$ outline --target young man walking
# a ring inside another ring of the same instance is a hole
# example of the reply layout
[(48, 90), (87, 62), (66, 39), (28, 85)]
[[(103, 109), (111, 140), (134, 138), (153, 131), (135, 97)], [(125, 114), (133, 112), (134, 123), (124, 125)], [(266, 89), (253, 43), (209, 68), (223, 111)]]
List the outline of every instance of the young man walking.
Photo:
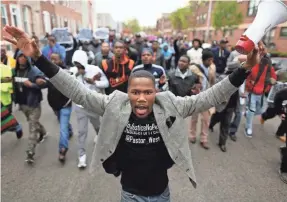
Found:
[[(214, 85), (216, 73), (215, 72), (215, 67), (213, 64), (213, 56), (212, 52), (208, 50), (204, 50), (202, 53), (202, 64), (190, 66), (192, 72), (199, 76), (200, 83), (202, 84), (202, 91), (205, 91), (209, 88)], [(201, 112), (201, 118), (200, 145), (205, 149), (209, 149), (208, 142), (208, 133), (210, 117), (211, 115), (210, 110), (205, 110), (207, 111)], [(191, 119), (190, 134), (189, 139), (192, 144), (196, 143), (196, 132), (197, 126), (198, 116), (199, 115), (194, 113)]]
[[(72, 61), (75, 67), (70, 68), (70, 72), (75, 76), (77, 80), (81, 83), (87, 88), (98, 93), (104, 93), (105, 88), (109, 86), (108, 80), (103, 72), (98, 66), (90, 65), (88, 63), (88, 57), (86, 53), (81, 50), (76, 50), (73, 56)], [(88, 121), (90, 121), (98, 136), (100, 128), (100, 115), (92, 113), (82, 105), (76, 102), (75, 111), (77, 116), (78, 130), (78, 144), (79, 148), (78, 155), (79, 155), (78, 166), (80, 168), (84, 168), (87, 166), (86, 161), (86, 147), (85, 145), (88, 133)]]
[(171, 92), (156, 93), (154, 76), (146, 71), (138, 71), (134, 73), (129, 77), (128, 90), (128, 94), (118, 91), (108, 95), (99, 94), (87, 88), (83, 84), (66, 73), (57, 66), (50, 62), (43, 56), (35, 43), (29, 39), (27, 34), (15, 27), (5, 26), (4, 30), (16, 39), (4, 38), (13, 43), (27, 55), (33, 57), (36, 63), (50, 80), (57, 89), (77, 103), (82, 105), (87, 109), (103, 117), (98, 140), (95, 149), (93, 161), (98, 164), (102, 163), (107, 173), (113, 174), (117, 176), (121, 175), (122, 193), (121, 202), (140, 201), (156, 201), (169, 202), (170, 200), (167, 171), (174, 163), (178, 165), (180, 170), (186, 173), (193, 185), (196, 186), (196, 181), (189, 147), (186, 135), (186, 129), (183, 124), (185, 118), (201, 111), (205, 111), (213, 106), (221, 103), (228, 99), (238, 88), (244, 81), (248, 74), (249, 69), (257, 62), (257, 57), (260, 52), (256, 49), (250, 54), (246, 63), (240, 68), (216, 85), (206, 91), (194, 96), (178, 97), (174, 96)]
[(190, 58), (186, 55), (182, 55), (184, 56), (181, 56), (178, 62), (178, 66), (176, 70), (174, 72), (170, 73), (168, 82), (169, 86), (169, 89), (174, 95), (183, 97), (188, 96), (194, 95), (198, 93), (199, 92), (195, 92), (201, 89), (197, 88), (200, 86), (199, 79), (197, 75), (193, 73), (192, 72), (189, 68)]
[(25, 56), (20, 50), (16, 59), (16, 63), (14, 79), (14, 85), (15, 103), (19, 105), (21, 111), (23, 112), (27, 119), (29, 124), (29, 141), (28, 148), (26, 152), (27, 153), (27, 157), (26, 161), (29, 163), (33, 163), (34, 161), (35, 148), (37, 143), (42, 141), (46, 138), (47, 133), (43, 125), (39, 121), (41, 114), (41, 107), (42, 95), (41, 88), (46, 87), (45, 85), (41, 86), (37, 85), (38, 81), (44, 79), (44, 74), (36, 67), (31, 65), (30, 58)]

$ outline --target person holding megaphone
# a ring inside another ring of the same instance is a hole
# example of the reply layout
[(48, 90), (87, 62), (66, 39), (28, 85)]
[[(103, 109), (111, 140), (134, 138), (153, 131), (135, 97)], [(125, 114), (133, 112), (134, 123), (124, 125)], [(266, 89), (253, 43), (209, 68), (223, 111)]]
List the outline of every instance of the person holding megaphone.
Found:
[(50, 78), (50, 82), (62, 93), (76, 103), (83, 106), (92, 113), (103, 116), (92, 162), (92, 167), (102, 164), (107, 173), (117, 176), (121, 175), (122, 193), (122, 201), (129, 197), (132, 201), (148, 201), (151, 196), (155, 201), (170, 202), (169, 182), (167, 170), (176, 164), (180, 170), (186, 174), (194, 187), (197, 185), (187, 136), (187, 127), (184, 123), (184, 119), (194, 114), (207, 110), (216, 105), (226, 102), (235, 91), (241, 86), (255, 64), (259, 64), (260, 54), (265, 51), (262, 43), (249, 54), (246, 61), (241, 66), (223, 80), (207, 90), (193, 96), (177, 97), (169, 91), (157, 93), (155, 86), (155, 79), (151, 73), (143, 70), (136, 71), (130, 75), (128, 82), (128, 94), (116, 90), (109, 95), (104, 95), (88, 89), (80, 82), (44, 57), (36, 44), (26, 33), (15, 27), (6, 25), (3, 29), (14, 38), (3, 38), (17, 46), (26, 56), (30, 56), (45, 75)]

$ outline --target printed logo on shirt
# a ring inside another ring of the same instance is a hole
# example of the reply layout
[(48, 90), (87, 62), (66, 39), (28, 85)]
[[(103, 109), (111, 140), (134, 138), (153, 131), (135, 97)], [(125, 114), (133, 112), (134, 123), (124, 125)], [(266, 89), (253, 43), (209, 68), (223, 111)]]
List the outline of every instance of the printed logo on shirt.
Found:
[(154, 72), (153, 75), (154, 77), (158, 77), (158, 73), (156, 72)]
[(22, 83), (28, 80), (28, 78), (20, 77), (14, 77), (14, 81), (18, 83)]
[(162, 139), (157, 124), (154, 123), (142, 125), (138, 125), (133, 123), (132, 124), (128, 123), (124, 131), (125, 135), (126, 133), (125, 140), (127, 143), (138, 144), (146, 144), (144, 145), (151, 144), (156, 144), (162, 142)]

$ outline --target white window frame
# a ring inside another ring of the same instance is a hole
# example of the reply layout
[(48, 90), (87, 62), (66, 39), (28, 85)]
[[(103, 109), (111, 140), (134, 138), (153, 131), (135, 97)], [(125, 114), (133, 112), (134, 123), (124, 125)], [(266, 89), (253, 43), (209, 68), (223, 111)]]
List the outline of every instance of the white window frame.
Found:
[[(50, 34), (52, 30), (51, 20), (51, 16), (49, 12), (47, 11), (43, 11), (42, 14), (43, 14), (44, 28), (45, 33), (49, 33)], [(49, 22), (47, 26), (47, 24), (45, 20), (45, 17), (46, 15), (49, 16)], [(49, 28), (48, 26), (49, 24), (50, 26)]]
[(22, 23), (21, 12), (19, 6), (15, 4), (11, 4), (9, 5), (10, 9), (11, 21), (13, 26), (16, 26), (14, 21), (13, 14), (13, 9), (16, 9), (17, 10), (16, 14), (18, 26), (16, 27), (22, 28)]
[[(31, 34), (31, 24), (30, 20), (32, 16), (30, 16), (31, 14), (30, 9), (26, 6), (24, 6), (23, 9), (24, 9), (23, 16), (24, 20), (23, 18), (23, 28), (25, 31), (26, 32), (30, 34)], [(27, 18), (26, 23), (27, 21), (28, 28), (27, 26), (28, 30), (25, 30), (25, 21), (24, 23), (25, 17)], [(27, 14), (27, 16), (24, 15)]]
[[(1, 12), (1, 25), (4, 26), (7, 24), (9, 24), (8, 19), (7, 13), (7, 9), (6, 4), (1, 4), (1, 11), (2, 11), (2, 8), (5, 8), (3, 10), (6, 12), (3, 13)], [(4, 25), (2, 25), (2, 18), (5, 18), (6, 24)]]

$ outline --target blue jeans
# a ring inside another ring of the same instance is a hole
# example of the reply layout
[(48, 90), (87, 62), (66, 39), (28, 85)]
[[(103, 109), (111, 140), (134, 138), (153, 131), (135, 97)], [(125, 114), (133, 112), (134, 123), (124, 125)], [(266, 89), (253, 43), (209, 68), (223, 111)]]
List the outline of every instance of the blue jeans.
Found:
[(157, 196), (140, 196), (129, 193), (122, 190), (121, 198), (121, 202), (170, 202), (170, 194), (169, 187), (167, 187), (163, 193)]
[(71, 111), (72, 113), (72, 108), (70, 107), (65, 107), (67, 108), (62, 108), (62, 109), (56, 112), (55, 112), (58, 118), (60, 125), (60, 133), (59, 150), (60, 150), (63, 148), (68, 149), (69, 140), (70, 134), (72, 130), (72, 128), (69, 122), (70, 121)]
[(249, 128), (252, 132), (252, 128), (254, 115), (259, 115), (263, 113), (263, 105), (265, 104), (261, 102), (263, 101), (264, 103), (264, 97), (263, 98), (261, 97), (265, 95), (260, 95), (252, 94), (252, 93), (248, 96), (247, 105), (246, 122), (246, 127), (247, 131)]

